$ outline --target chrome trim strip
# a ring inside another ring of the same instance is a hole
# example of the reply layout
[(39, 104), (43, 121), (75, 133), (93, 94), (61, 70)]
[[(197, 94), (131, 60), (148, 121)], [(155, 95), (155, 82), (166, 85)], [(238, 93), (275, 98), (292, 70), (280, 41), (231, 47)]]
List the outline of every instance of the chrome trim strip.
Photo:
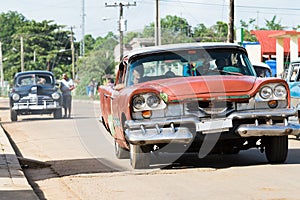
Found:
[(163, 118), (146, 120), (129, 120), (125, 122), (125, 126), (126, 128), (135, 129), (139, 129), (142, 124), (145, 128), (148, 127), (155, 127), (156, 125), (161, 126), (168, 125), (172, 123), (177, 124), (185, 124), (190, 123), (195, 124), (200, 121), (199, 120), (197, 117), (180, 117), (176, 118)]
[(293, 108), (289, 108), (291, 109), (274, 109), (262, 110), (264, 109), (256, 110), (238, 111), (233, 113), (228, 116), (228, 118), (235, 119), (245, 119), (250, 118), (248, 119), (255, 118), (267, 118), (276, 117), (280, 117), (284, 118), (292, 116), (296, 116), (297, 112), (297, 110)]
[(282, 124), (270, 125), (262, 124), (262, 125), (255, 126), (257, 125), (241, 125), (237, 128), (236, 133), (237, 133), (242, 137), (262, 136), (275, 136), (294, 135), (299, 135), (300, 133), (300, 125), (296, 124), (290, 124), (286, 125)]

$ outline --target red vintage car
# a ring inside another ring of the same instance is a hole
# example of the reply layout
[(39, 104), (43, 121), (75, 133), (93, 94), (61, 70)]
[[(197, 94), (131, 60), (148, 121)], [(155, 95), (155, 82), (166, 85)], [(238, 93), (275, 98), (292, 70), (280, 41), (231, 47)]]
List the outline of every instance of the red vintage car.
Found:
[(180, 153), (191, 152), (196, 152), (200, 158), (212, 153), (225, 154), (231, 154), (254, 147), (259, 148), (265, 152), (267, 160), (271, 163), (281, 163), (286, 160), (288, 151), (288, 135), (300, 131), (299, 127), (288, 122), (288, 117), (296, 115), (296, 110), (290, 107), (290, 94), (288, 86), (284, 80), (276, 78), (263, 79), (257, 77), (256, 73), (247, 56), (246, 50), (239, 45), (226, 43), (193, 43), (191, 44), (178, 44), (143, 48), (129, 53), (124, 57), (118, 66), (118, 70), (114, 89), (102, 86), (99, 91), (103, 124), (115, 139), (115, 153), (118, 158), (129, 158), (133, 169), (148, 168), (151, 164), (151, 155), (158, 155), (162, 152)]

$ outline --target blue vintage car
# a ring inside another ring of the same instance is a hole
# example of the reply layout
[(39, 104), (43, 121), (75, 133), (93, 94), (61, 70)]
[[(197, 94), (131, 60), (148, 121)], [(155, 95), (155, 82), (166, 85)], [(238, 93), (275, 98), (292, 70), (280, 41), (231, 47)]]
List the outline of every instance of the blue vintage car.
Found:
[(16, 73), (14, 80), (14, 85), (9, 94), (10, 100), (11, 121), (17, 121), (17, 116), (20, 115), (48, 114), (53, 114), (55, 119), (58, 119), (62, 117), (62, 98), (61, 94), (55, 84), (55, 80), (54, 76), (52, 72), (46, 71), (27, 71)]

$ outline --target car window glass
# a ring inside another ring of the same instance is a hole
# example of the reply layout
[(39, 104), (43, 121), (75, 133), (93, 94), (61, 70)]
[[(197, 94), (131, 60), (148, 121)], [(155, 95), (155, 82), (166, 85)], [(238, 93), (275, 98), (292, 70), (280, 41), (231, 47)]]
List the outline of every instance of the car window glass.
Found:
[(19, 77), (18, 81), (18, 85), (23, 86), (29, 85), (33, 85), (35, 81), (35, 80), (34, 76), (30, 75), (31, 76), (25, 76)]
[(291, 82), (298, 81), (299, 81), (300, 77), (299, 70), (299, 64), (297, 63), (295, 64), (294, 64), (290, 67), (292, 67), (292, 73), (290, 79)]
[(37, 77), (36, 75), (36, 80), (37, 84), (44, 85), (46, 85), (53, 84), (53, 80), (52, 80), (51, 76), (45, 75), (38, 75)]
[[(182, 77), (197, 76), (220, 75), (237, 75), (235, 74), (255, 76), (256, 74), (246, 54), (240, 51), (224, 49), (217, 50), (215, 49), (209, 49), (207, 50), (199, 49), (197, 50), (187, 50), (176, 52), (163, 52), (155, 54), (144, 55), (140, 58), (137, 58), (129, 63), (129, 69), (127, 72), (127, 85), (132, 85), (137, 83), (169, 78)], [(142, 65), (143, 67), (143, 74), (138, 76), (138, 82), (136, 76), (136, 69)], [(215, 73), (205, 73), (209, 71), (215, 71)], [(223, 63), (222, 66), (218, 66), (219, 63)]]
[(18, 77), (17, 81), (17, 85), (19, 86), (36, 85), (34, 84), (41, 85), (50, 85), (54, 84), (54, 80), (53, 80), (52, 76), (46, 74), (44, 75), (40, 75), (32, 74), (30, 75), (26, 75)]

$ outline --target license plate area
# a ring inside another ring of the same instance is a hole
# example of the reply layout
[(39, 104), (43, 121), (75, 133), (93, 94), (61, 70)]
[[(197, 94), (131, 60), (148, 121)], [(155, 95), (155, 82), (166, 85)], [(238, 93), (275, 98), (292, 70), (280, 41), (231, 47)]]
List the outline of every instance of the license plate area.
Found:
[(223, 118), (217, 118), (219, 119), (215, 119), (203, 120), (197, 123), (196, 124), (196, 130), (197, 132), (201, 132), (204, 134), (214, 133), (228, 131), (230, 127), (231, 129), (232, 127), (232, 121), (231, 119)]

